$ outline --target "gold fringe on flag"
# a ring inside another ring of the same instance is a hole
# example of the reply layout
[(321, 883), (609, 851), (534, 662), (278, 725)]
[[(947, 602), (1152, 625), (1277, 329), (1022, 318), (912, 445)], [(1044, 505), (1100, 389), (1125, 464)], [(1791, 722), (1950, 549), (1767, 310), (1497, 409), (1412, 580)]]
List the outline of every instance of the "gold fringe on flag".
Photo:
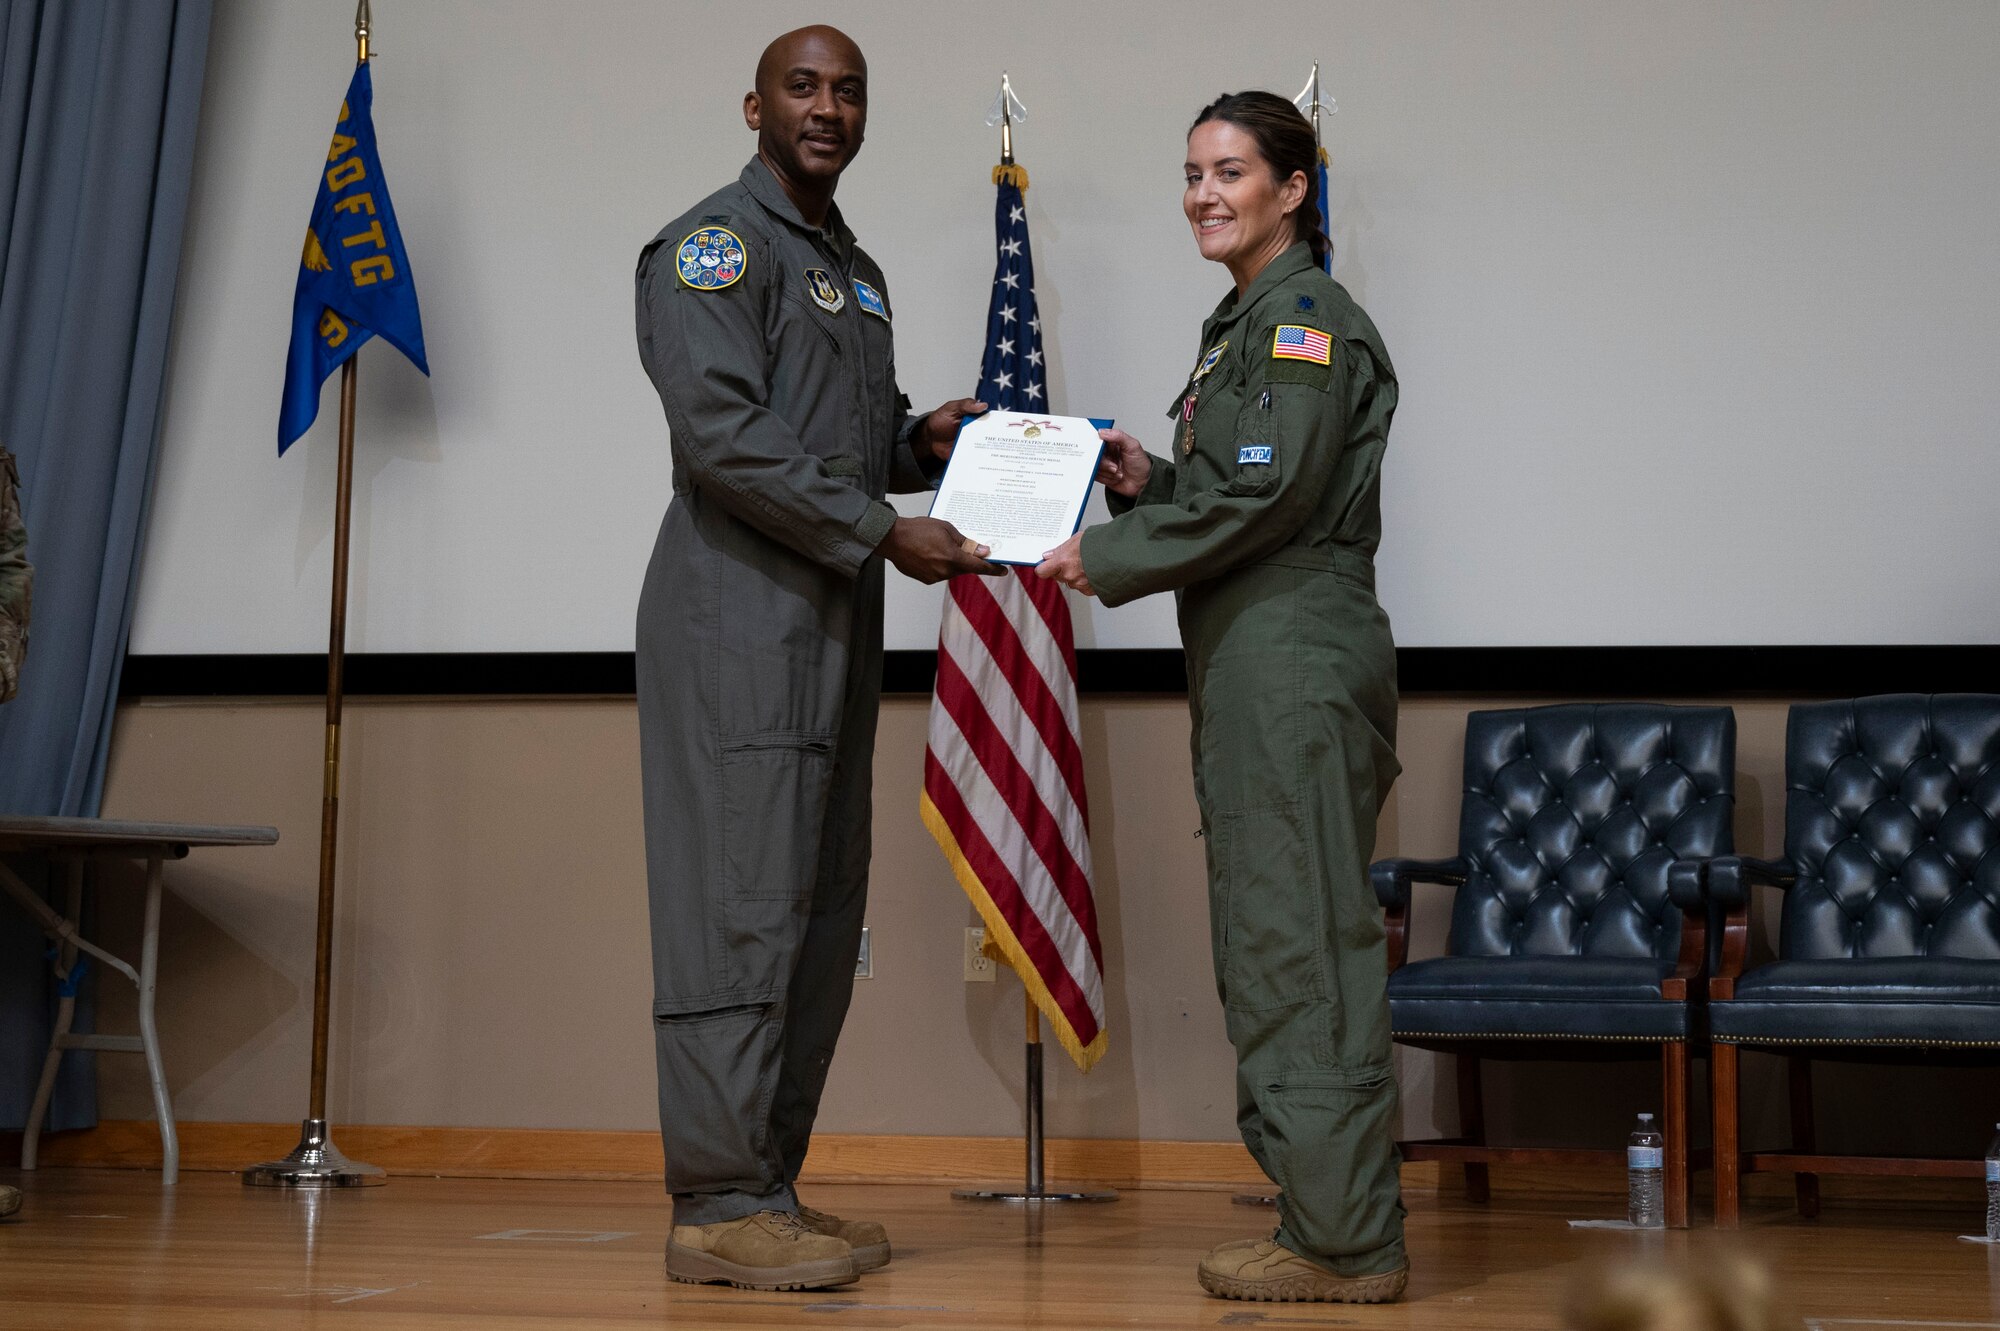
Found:
[(1029, 187), (1029, 178), (1025, 168), (1014, 162), (995, 166), (992, 175), (993, 185), (1010, 184), (1023, 191)]
[(1321, 166), (1330, 166), (1330, 156), (1325, 147), (1321, 146), (1317, 148), (1317, 155), (1318, 161)]
[(1049, 1022), (1053, 1034), (1080, 1070), (1087, 1073), (1108, 1049), (1108, 1033), (1101, 1028), (1089, 1045), (1082, 1043), (1074, 1027), (1055, 1000), (1048, 987), (977, 874), (964, 855), (944, 817), (927, 793), (920, 794), (920, 817), (940, 847), (961, 886), (980, 914), (986, 926), (986, 949), (999, 951), (1001, 958), (1020, 978), (1033, 1001)]

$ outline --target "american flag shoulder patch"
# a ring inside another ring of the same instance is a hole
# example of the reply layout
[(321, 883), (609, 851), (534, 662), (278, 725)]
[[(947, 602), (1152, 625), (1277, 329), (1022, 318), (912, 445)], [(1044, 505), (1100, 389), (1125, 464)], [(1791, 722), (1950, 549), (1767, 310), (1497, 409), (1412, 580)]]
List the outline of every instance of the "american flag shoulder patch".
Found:
[(1331, 365), (1331, 338), (1329, 334), (1305, 325), (1286, 324), (1277, 326), (1271, 354), (1273, 359), (1295, 359), (1322, 365)]

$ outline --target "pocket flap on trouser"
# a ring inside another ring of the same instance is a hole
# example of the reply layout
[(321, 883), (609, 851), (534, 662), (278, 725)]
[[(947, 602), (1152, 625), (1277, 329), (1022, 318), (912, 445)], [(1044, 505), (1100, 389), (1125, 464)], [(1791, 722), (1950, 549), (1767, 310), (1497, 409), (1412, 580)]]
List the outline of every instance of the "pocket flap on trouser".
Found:
[(784, 734), (727, 742), (721, 755), (721, 861), (723, 896), (733, 899), (804, 900), (811, 896), (820, 861), (820, 839), (831, 774), (833, 742), (831, 736)]
[(1319, 884), (1311, 869), (1308, 843), (1294, 807), (1218, 815), (1214, 822), (1215, 861), (1220, 870), (1218, 960), (1226, 1008), (1251, 1012), (1322, 1000), (1327, 994), (1326, 970), (1328, 946)]
[(1269, 1089), (1280, 1091), (1296, 1089), (1371, 1089), (1389, 1081), (1393, 1070), (1387, 1065), (1354, 1070), (1297, 1068), (1280, 1071), (1268, 1076)]

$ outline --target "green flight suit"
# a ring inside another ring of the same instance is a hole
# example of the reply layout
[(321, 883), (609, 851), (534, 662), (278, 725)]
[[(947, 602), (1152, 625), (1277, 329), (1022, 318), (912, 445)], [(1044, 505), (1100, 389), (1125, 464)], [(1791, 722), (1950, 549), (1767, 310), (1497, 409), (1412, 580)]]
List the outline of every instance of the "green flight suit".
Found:
[(1082, 568), (1107, 606), (1174, 589), (1187, 659), (1195, 781), (1208, 859), (1214, 964), (1229, 1035), (1238, 1055), (1238, 1123), (1247, 1146), (1280, 1191), (1280, 1242), (1346, 1276), (1385, 1272), (1405, 1262), (1383, 920), (1366, 878), (1378, 813), (1395, 777), (1396, 665), (1389, 621), (1375, 599), (1372, 558), (1380, 539), (1379, 473), (1398, 385), (1374, 324), (1300, 243), (1271, 262), (1239, 300), (1233, 291), (1204, 325), (1195, 372), (1175, 402), (1173, 461), (1155, 459), (1148, 483), (1135, 500), (1112, 496), (1114, 519), (1084, 532)]
[(636, 661), (654, 982), (652, 1002), (666, 1175), (677, 1225), (712, 1225), (763, 1210), (796, 1210), (793, 1190), (851, 993), (862, 925), (870, 850), (872, 769), (882, 669), (883, 562), (875, 549), (897, 519), (884, 491), (926, 489), (929, 477), (911, 449), (920, 424), (897, 389), (886, 282), (834, 209), (822, 229), (807, 225), (768, 168), (754, 157), (738, 179), (668, 225), (641, 253), (635, 280), (640, 357), (661, 398), (671, 435), (673, 489), (639, 598)]

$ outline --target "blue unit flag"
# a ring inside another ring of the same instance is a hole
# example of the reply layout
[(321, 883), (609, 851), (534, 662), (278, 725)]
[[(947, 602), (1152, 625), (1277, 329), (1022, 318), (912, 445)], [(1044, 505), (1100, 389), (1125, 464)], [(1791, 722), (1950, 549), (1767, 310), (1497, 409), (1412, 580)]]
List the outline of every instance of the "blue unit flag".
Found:
[(1319, 223), (1322, 232), (1328, 239), (1329, 243), (1322, 261), (1322, 268), (1331, 275), (1333, 263), (1331, 240), (1332, 234), (1330, 212), (1329, 179), (1329, 160), (1327, 152), (1322, 148), (1318, 152), (1317, 174)]
[(358, 64), (337, 121), (308, 228), (297, 283), (278, 435), (280, 455), (306, 431), (316, 418), (323, 381), (373, 336), (380, 335), (428, 376), (417, 295), (377, 151), (372, 118), (372, 86), (368, 63)]

